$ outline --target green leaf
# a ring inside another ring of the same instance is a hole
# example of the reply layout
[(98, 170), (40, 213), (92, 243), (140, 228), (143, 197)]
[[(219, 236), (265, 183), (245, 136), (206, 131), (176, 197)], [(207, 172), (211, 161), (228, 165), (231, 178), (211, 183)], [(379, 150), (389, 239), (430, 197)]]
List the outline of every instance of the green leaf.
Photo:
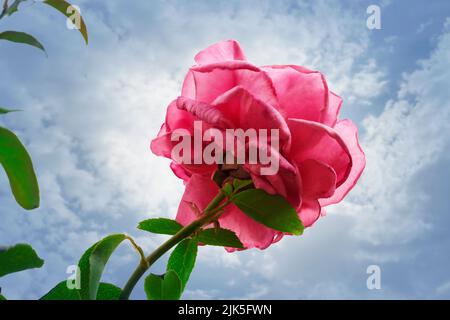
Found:
[(174, 235), (184, 227), (174, 220), (163, 218), (157, 218), (155, 219), (150, 219), (140, 222), (138, 226), (138, 229), (158, 234)]
[(144, 286), (147, 297), (150, 300), (179, 300), (181, 296), (182, 292), (182, 283), (176, 272), (170, 269), (164, 276), (159, 276), (154, 274), (150, 274), (145, 280)]
[(147, 276), (144, 282), (144, 287), (148, 300), (162, 300), (163, 292), (163, 286), (164, 276), (157, 275), (153, 274), (149, 274), (151, 275)]
[(171, 270), (170, 270), (165, 274), (162, 287), (162, 298), (165, 300), (179, 300), (181, 296), (182, 292), (182, 283), (179, 277), (175, 271)]
[(80, 297), (79, 290), (75, 289), (69, 289), (67, 286), (67, 281), (63, 281), (58, 284), (40, 299), (41, 300), (80, 300)]
[(18, 11), (18, 7), (21, 2), (25, 2), (27, 0), (16, 0), (8, 7), (8, 11), (7, 9), (6, 14), (9, 16)]
[(197, 253), (198, 241), (195, 239), (185, 239), (179, 243), (170, 256), (168, 262), (167, 267), (167, 271), (174, 270), (179, 277), (182, 283), (182, 288), (183, 290), (188, 281), (195, 264)]
[(0, 301), (5, 300), (7, 300), (4, 296), (0, 294)]
[(18, 244), (11, 247), (4, 248), (0, 248), (0, 277), (13, 273), (29, 269), (38, 268), (43, 266), (44, 262), (37, 254), (31, 246), (27, 244)]
[[(67, 281), (62, 281), (39, 300), (81, 300), (79, 290), (75, 289), (69, 289), (67, 286)], [(118, 300), (121, 293), (121, 289), (114, 285), (107, 283), (100, 283), (96, 300)]]
[(122, 290), (118, 287), (112, 284), (106, 283), (100, 283), (100, 284), (97, 295), (97, 300), (119, 300)]
[(39, 207), (39, 189), (38, 184), (31, 159), (25, 148), (15, 134), (4, 128), (0, 127), (0, 162), (5, 170), (8, 177), (13, 194), (17, 202), (25, 209), (30, 210)]
[(79, 24), (80, 22), (79, 29), (78, 29), (84, 39), (86, 44), (88, 44), (88, 34), (86, 25), (83, 18), (82, 17), (76, 8), (74, 8), (71, 4), (66, 1), (62, 0), (47, 0), (42, 2), (54, 8), (63, 14), (68, 18), (71, 19), (74, 15), (78, 15), (79, 17)]
[(80, 276), (80, 280), (81, 286), (79, 294), (81, 299), (88, 300), (89, 300), (89, 289), (90, 285), (89, 284), (90, 264), (89, 259), (90, 261), (90, 256), (98, 243), (98, 242), (92, 246), (84, 252), (78, 263), (79, 270)]
[(250, 189), (239, 193), (232, 197), (232, 202), (247, 215), (254, 220), (268, 227), (278, 231), (287, 232), (296, 235), (301, 235), (304, 228), (295, 209), (280, 195), (271, 195), (260, 189)]
[(12, 112), (16, 112), (20, 110), (14, 110), (3, 108), (0, 107), (0, 114), (6, 114)]
[(0, 40), (5, 40), (17, 43), (27, 44), (35, 47), (41, 50), (45, 53), (46, 53), (45, 49), (41, 43), (35, 38), (27, 33), (14, 31), (6, 31), (0, 33)]
[(215, 246), (220, 246), (244, 249), (243, 245), (234, 232), (230, 230), (224, 229), (220, 229), (210, 228), (212, 229), (207, 229), (200, 232), (197, 236), (198, 241), (203, 244)]
[(82, 300), (94, 300), (96, 299), (101, 277), (107, 262), (112, 254), (121, 243), (129, 237), (123, 234), (114, 234), (116, 235), (111, 235), (98, 242), (88, 249), (81, 258), (78, 265), (81, 273), (81, 284), (80, 295)]

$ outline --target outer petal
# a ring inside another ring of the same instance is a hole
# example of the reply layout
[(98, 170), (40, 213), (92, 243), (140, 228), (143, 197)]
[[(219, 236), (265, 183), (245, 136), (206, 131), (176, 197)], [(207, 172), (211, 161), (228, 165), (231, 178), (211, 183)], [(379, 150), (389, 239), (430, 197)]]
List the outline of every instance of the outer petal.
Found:
[(195, 60), (197, 64), (201, 65), (219, 62), (237, 60), (246, 60), (245, 56), (238, 42), (234, 40), (229, 40), (227, 41), (223, 41), (216, 44), (210, 46), (202, 51), (196, 55)]
[(185, 129), (193, 133), (193, 125), (196, 118), (194, 115), (185, 110), (180, 109), (178, 106), (178, 98), (169, 105), (167, 110), (165, 122), (167, 126), (167, 131), (171, 132), (177, 129)]
[(302, 205), (300, 209), (299, 214), (300, 219), (305, 227), (310, 227), (320, 218), (321, 214), (321, 208), (318, 201), (313, 199), (303, 199)]
[(337, 123), (335, 127), (336, 132), (342, 137), (349, 149), (352, 159), (353, 164), (350, 173), (344, 183), (339, 186), (332, 197), (320, 200), (321, 205), (324, 206), (340, 202), (350, 191), (354, 187), (361, 175), (366, 165), (365, 155), (358, 141), (358, 131), (356, 126), (349, 120), (344, 120)]
[[(255, 188), (264, 190), (271, 195), (280, 194), (275, 188), (265, 177), (261, 176), (257, 173), (250, 173), (253, 182), (255, 186)], [(247, 168), (249, 172), (251, 172), (251, 168)], [(258, 169), (252, 169), (255, 171)]]
[(150, 148), (151, 150), (155, 155), (170, 158), (170, 152), (171, 148), (170, 137), (168, 140), (168, 133), (166, 124), (164, 123), (161, 127), (157, 137), (151, 141)]
[(324, 113), (321, 121), (322, 123), (331, 127), (334, 127), (338, 119), (338, 117), (343, 101), (341, 97), (330, 91), (329, 93), (328, 100), (328, 107), (325, 111)]
[(176, 176), (184, 181), (185, 183), (189, 181), (189, 180), (192, 175), (192, 173), (186, 169), (186, 168), (181, 165), (176, 163), (177, 162), (172, 162), (170, 165), (170, 167)]
[(192, 208), (191, 204), (195, 204), (198, 209), (202, 211), (205, 209), (210, 202), (217, 194), (219, 190), (216, 184), (208, 177), (196, 174), (193, 174), (187, 183), (185, 191), (179, 206), (177, 215), (176, 219), (179, 223), (183, 225), (187, 225), (198, 218), (196, 214)]
[(168, 107), (165, 122), (162, 126), (159, 132), (157, 137), (151, 143), (151, 150), (154, 154), (168, 158), (171, 158), (171, 152), (174, 144), (171, 140), (171, 136), (174, 130), (180, 129), (184, 129), (192, 135), (193, 131), (193, 124), (195, 117), (187, 111), (177, 108), (177, 100), (174, 100)]
[(250, 218), (239, 210), (237, 207), (232, 204), (227, 207), (224, 213), (219, 219), (220, 227), (231, 230), (236, 233), (245, 248), (254, 248), (265, 249), (271, 245), (274, 241), (274, 239), (281, 233), (266, 227)]
[[(183, 129), (185, 135), (189, 136), (191, 140), (191, 144), (193, 149), (194, 121), (200, 119), (191, 113), (178, 107), (178, 100), (174, 100), (169, 106), (167, 110), (166, 119), (165, 123), (162, 126), (158, 135), (151, 143), (150, 147), (152, 152), (156, 155), (172, 159), (172, 150), (179, 142), (170, 140), (175, 130)], [(209, 175), (217, 168), (217, 165), (197, 164), (180, 164), (188, 172)], [(202, 133), (211, 126), (205, 121), (202, 125)], [(193, 150), (191, 150), (192, 157), (194, 154)], [(191, 163), (194, 163), (192, 158)], [(180, 177), (176, 172), (174, 173)], [(180, 134), (181, 130), (177, 133)]]
[(277, 100), (275, 90), (271, 81), (267, 75), (258, 68), (244, 61), (230, 61), (226, 62), (216, 63), (191, 68), (184, 82), (181, 96), (210, 104), (218, 97), (224, 93), (237, 86), (243, 87), (259, 100), (272, 106), (276, 107), (278, 103)]
[(328, 106), (328, 89), (326, 81), (321, 73), (308, 70), (304, 68), (289, 66), (272, 66), (262, 68), (270, 77), (274, 85), (278, 99), (280, 111), (285, 118), (296, 118), (320, 122), (324, 112), (325, 114)]
[(333, 129), (319, 123), (297, 119), (289, 119), (288, 124), (291, 130), (292, 140), (291, 150), (289, 159), (299, 165), (305, 160), (312, 159), (324, 163), (334, 169), (337, 179), (336, 183), (338, 187), (348, 178), (352, 164), (352, 159), (347, 146), (337, 132)]
[(313, 159), (308, 159), (299, 164), (299, 171), (301, 175), (302, 181), (303, 191), (302, 195), (305, 197), (315, 199), (323, 198), (327, 198), (333, 195), (335, 191), (336, 185), (336, 174), (333, 169), (333, 168), (323, 163)]

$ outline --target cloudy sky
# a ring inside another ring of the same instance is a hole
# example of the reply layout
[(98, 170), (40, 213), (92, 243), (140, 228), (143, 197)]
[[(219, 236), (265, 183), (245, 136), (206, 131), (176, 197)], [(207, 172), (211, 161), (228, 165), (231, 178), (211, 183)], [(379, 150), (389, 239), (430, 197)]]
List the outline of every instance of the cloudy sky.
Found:
[[(344, 202), (328, 210), (329, 214), (299, 238), (288, 238), (264, 251), (254, 250), (230, 254), (219, 248), (200, 248), (199, 258), (184, 299), (375, 299), (450, 298), (450, 207), (447, 202), (450, 188), (450, 89), (450, 3), (446, 0), (386, 1), (242, 1), (109, 0), (99, 1), (76, 0), (88, 25), (90, 42), (87, 48), (76, 30), (68, 30), (63, 15), (37, 3), (22, 5), (19, 13), (0, 21), (0, 30), (20, 30), (34, 34), (47, 48), (48, 58), (36, 49), (5, 42), (0, 43), (0, 105), (25, 110), (0, 118), (0, 124), (14, 130), (25, 143), (33, 157), (42, 193), (42, 207), (32, 212), (24, 212), (13, 202), (4, 172), (0, 172), (0, 245), (10, 245), (20, 242), (31, 243), (46, 262), (44, 267), (0, 279), (1, 293), (10, 298), (36, 299), (67, 277), (66, 268), (76, 263), (86, 248), (107, 234), (125, 232), (133, 236), (148, 252), (165, 238), (136, 231), (137, 222), (150, 217), (174, 217), (184, 187), (168, 167), (169, 162), (150, 153), (149, 144), (163, 120), (167, 104), (179, 94), (182, 80), (196, 53), (204, 47), (224, 39), (238, 39), (250, 61), (258, 65), (290, 63), (320, 70), (327, 76), (330, 88), (344, 98), (342, 117), (353, 119), (359, 126), (362, 144), (367, 156), (367, 168), (359, 184)], [(124, 244), (107, 267), (104, 279), (122, 287), (137, 262), (136, 254)], [(381, 30), (369, 30), (366, 25), (367, 7), (373, 3), (381, 7)], [(367, 268), (373, 264), (381, 268), (381, 290), (367, 290)], [(145, 298), (141, 284), (134, 292), (134, 299)], [(163, 271), (163, 261), (153, 271)]]

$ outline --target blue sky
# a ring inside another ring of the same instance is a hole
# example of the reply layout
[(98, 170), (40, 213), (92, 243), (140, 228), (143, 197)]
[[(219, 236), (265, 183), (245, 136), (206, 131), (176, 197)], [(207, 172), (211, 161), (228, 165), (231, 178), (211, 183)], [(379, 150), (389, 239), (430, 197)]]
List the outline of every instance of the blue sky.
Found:
[[(25, 30), (38, 37), (47, 49), (49, 58), (34, 49), (4, 42), (0, 43), (0, 105), (25, 110), (0, 118), (0, 124), (15, 129), (33, 156), (42, 192), (41, 209), (26, 213), (15, 204), (8, 189), (5, 175), (0, 173), (0, 245), (30, 242), (47, 262), (43, 268), (1, 278), (2, 293), (11, 298), (37, 299), (67, 276), (65, 268), (76, 263), (85, 249), (108, 233), (130, 233), (148, 252), (164, 239), (135, 230), (138, 222), (150, 217), (174, 217), (184, 186), (171, 172), (165, 159), (157, 158), (149, 152), (149, 142), (159, 129), (168, 103), (179, 94), (182, 80), (196, 52), (217, 41), (233, 38), (240, 42), (249, 60), (258, 65), (290, 63), (321, 70), (327, 77), (330, 87), (344, 98), (342, 116), (358, 123), (368, 164), (361, 181), (344, 202), (331, 208), (329, 214), (299, 238), (288, 238), (264, 251), (254, 250), (230, 254), (219, 248), (201, 248), (198, 261), (184, 297), (188, 299), (335, 299), (450, 298), (449, 214), (448, 195), (450, 177), (448, 148), (450, 140), (450, 4), (447, 0), (424, 1), (141, 1), (77, 1), (89, 28), (90, 44), (85, 48), (79, 33), (65, 28), (65, 20), (59, 13), (39, 4), (23, 4), (19, 13), (0, 22), (0, 30)], [(136, 264), (136, 254), (124, 245), (112, 259), (103, 279), (122, 286)], [(366, 9), (371, 3), (381, 6), (382, 30), (368, 30)], [(381, 290), (368, 290), (366, 268), (377, 264), (381, 269)], [(144, 298), (143, 288), (139, 286), (132, 297)], [(154, 268), (156, 272), (163, 270), (163, 261)]]

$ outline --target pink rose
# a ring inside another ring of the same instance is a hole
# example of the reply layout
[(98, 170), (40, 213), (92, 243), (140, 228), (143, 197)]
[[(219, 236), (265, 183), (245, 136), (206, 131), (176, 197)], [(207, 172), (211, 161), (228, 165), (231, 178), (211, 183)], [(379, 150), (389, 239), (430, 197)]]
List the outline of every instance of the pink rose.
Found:
[[(293, 65), (280, 65), (257, 67), (247, 62), (242, 50), (236, 41), (230, 40), (213, 45), (199, 53), (195, 58), (197, 64), (190, 69), (184, 82), (181, 96), (169, 105), (165, 121), (157, 137), (151, 144), (151, 151), (157, 155), (172, 158), (172, 150), (175, 144), (171, 139), (172, 133), (181, 128), (194, 136), (194, 121), (202, 120), (205, 129), (214, 128), (221, 130), (232, 128), (279, 129), (279, 151), (271, 149), (279, 164), (278, 173), (271, 175), (261, 175), (261, 164), (244, 163), (235, 173), (251, 177), (256, 188), (264, 189), (268, 193), (281, 195), (296, 209), (305, 227), (311, 227), (324, 212), (323, 207), (340, 202), (356, 184), (365, 166), (365, 156), (358, 142), (356, 126), (350, 120), (338, 120), (338, 115), (342, 102), (341, 98), (329, 90), (324, 76), (319, 72)], [(217, 194), (219, 188), (211, 178), (218, 168), (218, 164), (188, 164), (172, 162), (171, 167), (175, 174), (185, 181), (186, 189), (178, 211), (177, 220), (185, 226), (197, 218), (191, 204), (193, 203), (202, 211)], [(283, 237), (283, 233), (269, 228), (252, 220), (231, 203), (219, 219), (220, 227), (234, 231), (246, 248), (266, 248)]]

